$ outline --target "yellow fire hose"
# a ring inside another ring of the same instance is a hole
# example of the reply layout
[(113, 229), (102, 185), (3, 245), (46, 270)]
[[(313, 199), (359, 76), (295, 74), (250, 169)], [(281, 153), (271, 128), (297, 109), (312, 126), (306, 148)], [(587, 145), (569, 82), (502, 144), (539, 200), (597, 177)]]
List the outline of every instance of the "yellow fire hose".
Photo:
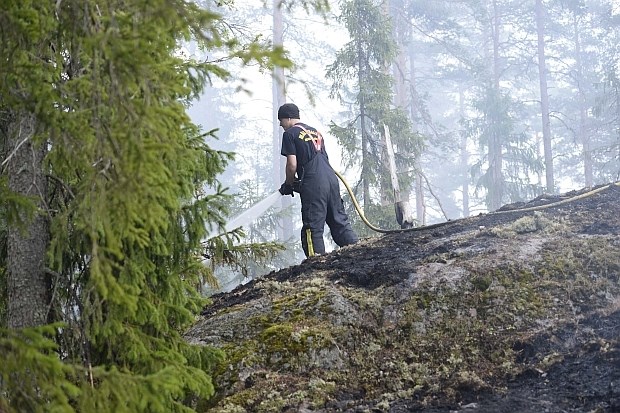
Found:
[[(342, 182), (350, 196), (356, 210), (358, 214), (364, 223), (372, 230), (376, 232), (383, 233), (401, 232), (405, 229), (395, 230), (391, 230), (383, 229), (376, 227), (369, 222), (365, 216), (352, 190), (344, 178), (339, 172), (335, 171), (335, 172), (338, 177)], [(413, 228), (408, 228), (408, 230), (415, 229)]]
[[(382, 229), (375, 226), (370, 223), (365, 216), (352, 190), (344, 178), (339, 172), (335, 171), (336, 175), (342, 182), (350, 196), (356, 210), (356, 211), (364, 223), (373, 231), (381, 233), (398, 233), (412, 231), (416, 231), (435, 228), (455, 222), (454, 220), (418, 227), (399, 229)], [(499, 211), (490, 212), (489, 214), (501, 214), (513, 212), (527, 212), (544, 209), (564, 204), (589, 197), (595, 194), (603, 191), (613, 186), (620, 186), (620, 180), (594, 189), (585, 193), (569, 198), (548, 204), (519, 209)]]

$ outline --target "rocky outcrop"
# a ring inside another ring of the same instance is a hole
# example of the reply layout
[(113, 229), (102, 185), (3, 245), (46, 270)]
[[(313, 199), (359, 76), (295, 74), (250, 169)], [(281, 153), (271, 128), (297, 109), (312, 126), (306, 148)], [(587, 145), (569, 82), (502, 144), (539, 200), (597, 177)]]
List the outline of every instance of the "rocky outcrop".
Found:
[(401, 412), (412, 411), (443, 412), (459, 410), (482, 412), (620, 411), (620, 186), (613, 184), (601, 188), (552, 197), (540, 197), (526, 204), (508, 206), (497, 212), (373, 238), (266, 276), (213, 299), (186, 337), (192, 343), (218, 347), (226, 351), (227, 359), (217, 370), (218, 396), (208, 410), (214, 412)]

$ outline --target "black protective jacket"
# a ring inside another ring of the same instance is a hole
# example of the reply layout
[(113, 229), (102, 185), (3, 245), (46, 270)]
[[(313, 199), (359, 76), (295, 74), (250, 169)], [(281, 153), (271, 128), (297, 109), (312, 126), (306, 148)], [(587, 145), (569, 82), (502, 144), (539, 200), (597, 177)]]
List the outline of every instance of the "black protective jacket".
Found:
[(345, 212), (343, 203), (340, 193), (338, 178), (330, 165), (321, 134), (314, 128), (302, 123), (298, 123), (284, 132), (281, 152), (282, 156), (295, 155), (297, 159), (297, 176), (301, 181), (300, 194), (302, 207), (301, 211), (303, 224), (301, 232), (301, 241), (306, 256), (326, 253), (323, 238), (324, 227), (326, 223), (330, 229), (333, 240), (340, 246), (352, 244), (358, 241), (358, 237), (352, 229)]

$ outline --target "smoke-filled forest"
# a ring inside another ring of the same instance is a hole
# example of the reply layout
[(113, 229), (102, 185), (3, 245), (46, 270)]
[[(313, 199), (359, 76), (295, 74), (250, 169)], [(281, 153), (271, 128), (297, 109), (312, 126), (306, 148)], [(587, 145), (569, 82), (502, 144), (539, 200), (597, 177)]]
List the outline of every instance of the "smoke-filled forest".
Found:
[(227, 290), (238, 284), (301, 261), (299, 197), (281, 196), (277, 206), (245, 226), (229, 229), (227, 223), (278, 189), (286, 177), (277, 109), (287, 101), (299, 105), (302, 120), (322, 131), (331, 165), (344, 176), (342, 196), (346, 211), (360, 239), (379, 236), (362, 218), (383, 229), (413, 228), (498, 210), (501, 206), (620, 180), (620, 5), (617, 0), (340, 0), (198, 0), (194, 1), (88, 0), (29, 1), (7, 0), (0, 7), (0, 412), (200, 412), (216, 392), (213, 378), (227, 361), (223, 349), (189, 344), (183, 336), (215, 291)]
[[(383, 228), (399, 228), (393, 206), (399, 201), (409, 222), (420, 225), (496, 210), (504, 204), (526, 201), (542, 194), (555, 194), (618, 180), (620, 169), (618, 50), (619, 5), (612, 1), (349, 1), (334, 3), (328, 13), (313, 13), (302, 8), (274, 8), (271, 4), (259, 11), (252, 2), (236, 3), (223, 10), (237, 23), (230, 29), (240, 36), (257, 37), (284, 47), (294, 65), (269, 72), (245, 68), (236, 80), (209, 90), (189, 111), (196, 121), (208, 126), (216, 113), (222, 148), (238, 153), (222, 180), (238, 194), (233, 211), (239, 214), (277, 188), (284, 179), (284, 159), (280, 154), (281, 131), (274, 113), (283, 102), (294, 102), (301, 108), (301, 119), (323, 131), (333, 167), (344, 174), (368, 220)], [(296, 258), (284, 258), (283, 263), (299, 261), (299, 201), (284, 197), (282, 213), (274, 209), (246, 229), (250, 241), (286, 240), (290, 251), (298, 251)], [(364, 224), (343, 189), (345, 203), (355, 228), (363, 236), (378, 235)], [(387, 158), (386, 127), (394, 152), (400, 191), (396, 199)], [(185, 51), (191, 56), (197, 53), (190, 45)], [(264, 272), (277, 266), (252, 271)]]

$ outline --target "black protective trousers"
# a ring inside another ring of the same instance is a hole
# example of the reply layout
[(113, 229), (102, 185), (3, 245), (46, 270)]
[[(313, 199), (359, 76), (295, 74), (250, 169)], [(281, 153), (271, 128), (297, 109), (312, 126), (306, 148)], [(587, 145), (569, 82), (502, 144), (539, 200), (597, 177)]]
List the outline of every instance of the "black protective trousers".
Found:
[(335, 173), (329, 164), (326, 155), (319, 153), (304, 166), (303, 179), (300, 194), (302, 207), (301, 212), (303, 225), (301, 232), (302, 247), (307, 257), (325, 253), (325, 247), (323, 237), (325, 223), (330, 229), (331, 235), (335, 243), (340, 247), (358, 242), (358, 238), (351, 226), (344, 209), (343, 201), (341, 197), (338, 179)]

